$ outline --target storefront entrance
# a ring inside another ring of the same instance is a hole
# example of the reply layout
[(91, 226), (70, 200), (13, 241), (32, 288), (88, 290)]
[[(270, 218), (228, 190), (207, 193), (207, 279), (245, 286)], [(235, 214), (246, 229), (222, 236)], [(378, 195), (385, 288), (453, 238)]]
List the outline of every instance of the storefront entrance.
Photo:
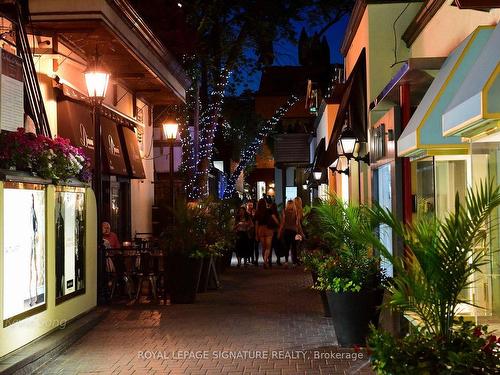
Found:
[[(480, 310), (478, 315), (485, 315), (479, 319), (479, 322), (490, 324), (490, 329), (500, 329), (500, 254), (498, 251), (500, 248), (500, 224), (499, 220), (500, 216), (500, 207), (493, 212), (487, 231), (487, 238), (484, 243), (484, 247), (477, 250), (486, 252), (488, 262), (482, 268), (481, 272), (474, 281), (474, 287), (472, 291), (475, 300), (478, 305), (484, 307), (484, 310)], [(472, 178), (475, 185), (485, 181), (490, 182), (496, 185), (500, 185), (500, 139), (498, 141), (488, 142), (479, 142), (471, 144), (472, 161)], [(496, 135), (495, 138), (500, 138), (500, 136)]]
[(111, 225), (112, 230), (116, 233), (121, 242), (131, 239), (131, 208), (130, 179), (116, 176), (105, 176), (103, 183), (104, 185), (104, 195), (103, 199), (104, 209), (104, 221), (108, 221)]
[[(441, 219), (454, 210), (456, 194), (463, 204), (468, 188), (490, 181), (496, 184), (500, 184), (500, 172), (497, 161), (500, 157), (500, 143), (492, 143), (483, 142), (471, 144), (472, 155), (456, 155), (436, 156), (412, 162), (412, 172), (415, 177), (414, 181), (415, 207), (417, 216), (432, 213)], [(485, 264), (472, 276), (470, 287), (462, 291), (461, 298), (471, 303), (460, 305), (460, 315), (472, 317), (481, 323), (490, 325), (490, 329), (500, 328), (500, 255), (496, 250), (500, 248), (499, 225), (500, 209), (497, 209), (491, 217), (490, 225), (487, 229), (487, 239), (475, 250), (486, 254)]]

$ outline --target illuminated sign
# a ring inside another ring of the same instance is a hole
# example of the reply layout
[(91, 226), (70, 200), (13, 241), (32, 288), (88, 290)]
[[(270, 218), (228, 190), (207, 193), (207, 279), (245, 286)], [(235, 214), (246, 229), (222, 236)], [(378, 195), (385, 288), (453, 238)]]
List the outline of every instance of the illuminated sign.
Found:
[(84, 190), (80, 188), (75, 188), (71, 191), (56, 191), (56, 198), (55, 215), (56, 231), (55, 235), (56, 241), (56, 299), (84, 289), (84, 263), (85, 233), (85, 216), (84, 205), (85, 199)]
[(17, 316), (46, 303), (46, 257), (45, 209), (46, 205), (44, 187), (39, 185), (32, 185), (33, 189), (23, 188), (4, 188), (4, 240), (3, 247), (4, 251), (3, 278), (3, 320)]

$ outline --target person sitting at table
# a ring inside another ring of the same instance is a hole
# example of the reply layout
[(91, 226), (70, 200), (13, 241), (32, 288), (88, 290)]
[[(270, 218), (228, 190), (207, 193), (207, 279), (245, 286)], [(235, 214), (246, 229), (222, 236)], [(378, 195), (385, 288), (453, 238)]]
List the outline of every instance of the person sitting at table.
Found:
[(102, 233), (104, 245), (106, 249), (113, 249), (120, 248), (121, 246), (120, 242), (117, 236), (114, 232), (111, 231), (111, 226), (109, 222), (103, 222), (102, 225)]

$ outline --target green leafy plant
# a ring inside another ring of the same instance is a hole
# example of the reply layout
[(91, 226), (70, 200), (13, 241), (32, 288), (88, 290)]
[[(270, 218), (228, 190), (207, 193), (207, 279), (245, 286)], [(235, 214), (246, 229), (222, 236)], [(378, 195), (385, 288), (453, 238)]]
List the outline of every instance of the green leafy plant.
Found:
[(338, 293), (343, 292), (358, 292), (364, 289), (368, 289), (377, 288), (381, 286), (385, 278), (379, 267), (379, 262), (377, 258), (369, 256), (364, 256), (352, 257), (343, 255), (335, 255), (327, 256), (320, 264), (318, 270), (318, 279), (315, 288), (320, 290), (331, 291)]
[[(376, 206), (371, 211), (375, 224), (382, 223), (388, 224), (403, 241), (407, 255), (403, 258), (393, 257), (373, 235), (366, 233), (366, 237), (371, 237), (374, 244), (394, 265), (395, 275), (389, 286), (391, 297), (387, 305), (392, 309), (415, 317), (417, 332), (402, 340), (398, 341), (383, 333), (374, 330), (368, 344), (373, 348), (373, 365), (381, 374), (410, 374), (430, 373), (441, 369), (441, 362), (448, 363), (456, 362), (468, 369), (461, 372), (452, 372), (452, 364), (440, 373), (497, 373), (499, 368), (494, 372), (481, 372), (474, 366), (486, 356), (485, 363), (494, 362), (498, 365), (499, 361), (498, 347), (485, 351), (476, 351), (478, 344), (469, 332), (471, 327), (462, 322), (456, 326), (458, 308), (460, 304), (471, 304), (461, 296), (462, 291), (471, 286), (473, 276), (486, 262), (486, 254), (483, 250), (486, 237), (486, 225), (493, 210), (500, 205), (500, 188), (491, 184), (480, 184), (475, 191), (469, 190), (463, 205), (456, 195), (454, 211), (441, 220), (433, 216), (424, 216), (411, 225), (404, 225), (388, 211)], [(424, 364), (423, 359), (420, 365), (432, 369), (428, 371), (410, 372), (399, 372), (404, 363), (415, 364), (415, 357), (423, 356), (430, 364)], [(455, 345), (458, 340), (466, 340), (469, 344), (463, 346)], [(482, 337), (487, 328), (481, 327)], [(488, 342), (493, 338), (487, 338)]]
[(372, 365), (378, 374), (416, 375), (425, 374), (461, 374), (465, 375), (480, 374), (495, 374), (500, 372), (500, 339), (488, 333), (486, 326), (477, 326), (460, 318), (448, 339), (421, 331), (416, 334), (408, 335), (401, 339), (395, 338), (389, 333), (373, 329), (369, 341)]
[(403, 241), (406, 251), (406, 258), (392, 256), (382, 244), (372, 236), (373, 243), (394, 266), (395, 276), (389, 288), (392, 295), (389, 305), (394, 309), (415, 315), (423, 328), (433, 334), (446, 337), (450, 336), (459, 304), (469, 302), (461, 297), (461, 292), (472, 284), (471, 276), (486, 263), (486, 253), (482, 250), (486, 236), (486, 224), (493, 209), (500, 205), (500, 187), (491, 185), (482, 184), (474, 191), (470, 190), (465, 198), (465, 203), (461, 204), (458, 194), (455, 200), (455, 210), (442, 220), (430, 215), (421, 217), (416, 223), (406, 226), (388, 211), (377, 206), (371, 210), (375, 224), (384, 223), (391, 227)]
[(223, 252), (233, 248), (234, 240), (234, 235), (230, 224), (232, 218), (230, 206), (230, 202), (216, 201), (211, 199), (207, 199), (199, 202), (186, 204), (185, 202), (179, 202), (173, 212), (175, 220), (175, 224), (166, 227), (162, 235), (162, 240), (165, 248), (172, 252), (183, 253), (191, 257), (198, 258), (223, 255)]
[(322, 261), (318, 268), (318, 281), (316, 285), (316, 289), (338, 292), (356, 292), (366, 289), (371, 289), (381, 287), (385, 277), (379, 266), (379, 259), (372, 254), (370, 240), (363, 234), (374, 230), (373, 223), (370, 218), (367, 206), (350, 204), (333, 195), (327, 200), (314, 207), (308, 218), (313, 235), (321, 241), (320, 247), (328, 249), (331, 254)]
[(317, 273), (322, 263), (324, 263), (328, 254), (318, 249), (310, 249), (312, 250), (307, 249), (302, 253), (300, 257), (303, 265), (305, 269)]

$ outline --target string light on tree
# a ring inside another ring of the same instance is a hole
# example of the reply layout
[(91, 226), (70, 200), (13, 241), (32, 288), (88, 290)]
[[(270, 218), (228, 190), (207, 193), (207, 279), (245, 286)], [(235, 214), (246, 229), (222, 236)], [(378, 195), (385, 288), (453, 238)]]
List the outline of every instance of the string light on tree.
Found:
[(241, 154), (240, 161), (228, 180), (226, 188), (224, 192), (224, 198), (230, 198), (235, 192), (236, 183), (243, 170), (252, 162), (257, 154), (260, 150), (263, 143), (266, 138), (283, 117), (298, 100), (297, 96), (293, 95), (283, 106), (281, 106), (274, 114), (260, 129), (255, 139)]

